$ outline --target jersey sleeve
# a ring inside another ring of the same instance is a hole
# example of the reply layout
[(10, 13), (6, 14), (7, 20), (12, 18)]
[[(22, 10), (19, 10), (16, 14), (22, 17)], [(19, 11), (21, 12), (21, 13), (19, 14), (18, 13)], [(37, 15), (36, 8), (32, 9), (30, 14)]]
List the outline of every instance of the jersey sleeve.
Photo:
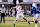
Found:
[(22, 9), (21, 5), (20, 8), (21, 9)]

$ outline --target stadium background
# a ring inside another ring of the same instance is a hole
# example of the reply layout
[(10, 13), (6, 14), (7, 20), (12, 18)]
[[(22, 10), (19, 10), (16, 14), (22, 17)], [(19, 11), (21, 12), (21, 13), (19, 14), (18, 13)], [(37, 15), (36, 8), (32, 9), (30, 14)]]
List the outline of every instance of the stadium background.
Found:
[[(19, 0), (20, 4), (24, 10), (24, 15), (27, 16), (28, 16), (27, 13), (28, 9), (30, 12), (31, 9), (33, 1), (34, 2), (36, 2), (39, 8), (38, 8), (40, 11), (40, 0)], [(1, 5), (4, 4), (6, 9), (10, 10), (8, 12), (11, 13), (10, 11), (11, 11), (11, 7), (15, 7), (16, 6), (16, 2), (15, 1), (17, 0), (0, 0), (0, 8), (1, 10)], [(15, 12), (16, 14), (16, 10), (15, 8)], [(10, 13), (9, 16), (11, 16)]]
[[(32, 4), (34, 2), (36, 2), (39, 8), (37, 9), (40, 9), (40, 0), (19, 0), (20, 4), (24, 10), (24, 15), (27, 16), (28, 16), (27, 13), (28, 9), (30, 12)], [(0, 8), (1, 10), (1, 5), (4, 4), (6, 9), (10, 10), (10, 11), (7, 12), (10, 12), (11, 10), (11, 7), (12, 7), (16, 6), (16, 2), (15, 1), (17, 0), (0, 0)], [(15, 9), (15, 11), (16, 11), (16, 10)], [(9, 14), (9, 16), (10, 16), (10, 15)]]
[[(25, 17), (28, 21), (33, 22), (33, 16), (32, 18), (31, 15), (27, 15), (27, 11), (29, 10), (30, 12), (33, 1), (34, 2), (36, 2), (39, 8), (37, 9), (40, 9), (40, 0), (19, 0), (20, 4), (24, 10), (24, 15), (26, 16), (30, 16), (30, 17)], [(0, 0), (0, 11), (1, 9), (1, 5), (4, 4), (5, 6), (5, 8), (9, 9), (7, 10), (11, 10), (11, 7), (15, 7), (16, 6), (16, 2), (15, 1), (17, 0)], [(14, 24), (13, 20), (14, 21), (16, 17), (13, 18), (11, 15), (11, 18), (9, 14), (8, 17), (5, 17), (5, 22), (7, 23), (3, 24), (0, 24), (0, 27), (13, 27), (13, 22)], [(35, 23), (32, 23), (32, 25), (27, 25), (29, 24), (25, 22), (27, 21), (25, 21), (20, 17), (17, 22), (15, 27), (30, 27), (34, 27)], [(40, 27), (40, 23), (38, 23), (38, 27)], [(40, 16), (38, 20), (40, 21)], [(15, 11), (16, 13), (16, 8)], [(1, 17), (1, 12), (0, 15)], [(7, 11), (9, 12), (11, 11)], [(25, 26), (23, 26), (23, 25), (24, 25)]]

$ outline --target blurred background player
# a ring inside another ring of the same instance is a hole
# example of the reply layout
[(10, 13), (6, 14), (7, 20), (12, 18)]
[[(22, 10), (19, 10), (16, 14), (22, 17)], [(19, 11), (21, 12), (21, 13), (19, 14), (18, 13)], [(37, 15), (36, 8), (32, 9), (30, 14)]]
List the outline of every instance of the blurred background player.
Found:
[(16, 19), (14, 22), (14, 27), (16, 22), (20, 16), (26, 21), (30, 24), (30, 22), (25, 19), (22, 11), (23, 11), (22, 7), (21, 7), (19, 2), (18, 1), (18, 0), (16, 2), (16, 8), (17, 12)]
[(15, 11), (13, 7), (11, 7), (12, 11), (12, 16), (15, 17)]
[(27, 13), (29, 16), (31, 13), (28, 8)]
[(37, 20), (39, 17), (39, 13), (40, 13), (37, 8), (37, 4), (35, 3), (33, 3), (32, 6), (31, 14), (32, 12), (34, 15), (34, 17), (35, 27), (38, 27), (37, 24), (38, 21)]
[(6, 7), (6, 15), (8, 18), (8, 9)]
[(6, 8), (5, 10), (4, 5), (2, 5), (1, 12), (1, 24), (2, 22), (2, 17), (3, 19), (3, 23), (5, 23), (5, 12)]

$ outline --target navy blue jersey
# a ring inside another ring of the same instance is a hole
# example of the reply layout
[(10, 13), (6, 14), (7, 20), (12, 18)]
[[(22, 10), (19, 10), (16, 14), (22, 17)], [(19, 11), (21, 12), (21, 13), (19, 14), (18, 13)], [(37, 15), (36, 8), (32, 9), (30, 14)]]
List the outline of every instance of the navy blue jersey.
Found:
[(36, 13), (40, 13), (35, 7), (32, 7), (31, 13), (36, 14)]

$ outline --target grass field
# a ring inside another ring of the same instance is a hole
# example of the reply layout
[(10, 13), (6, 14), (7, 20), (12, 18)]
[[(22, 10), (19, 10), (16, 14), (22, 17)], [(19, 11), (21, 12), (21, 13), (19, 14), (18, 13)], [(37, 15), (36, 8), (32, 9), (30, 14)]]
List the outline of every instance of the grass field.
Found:
[[(9, 20), (9, 21), (5, 21), (5, 24), (3, 24), (3, 21), (2, 24), (0, 24), (0, 27), (13, 27), (14, 21), (12, 21), (12, 20), (15, 20), (15, 18), (12, 17), (9, 17), (9, 18), (5, 18), (5, 20)], [(29, 25), (27, 22), (16, 22), (16, 24), (15, 27), (34, 27), (35, 26), (35, 23), (31, 23), (31, 25)], [(33, 17), (25, 17), (28, 21), (33, 21)], [(23, 19), (21, 17), (18, 19), (18, 21), (26, 21)], [(40, 23), (38, 23), (38, 27), (40, 27)], [(39, 17), (38, 21), (40, 21), (40, 17)], [(11, 21), (10, 20), (11, 20)]]

